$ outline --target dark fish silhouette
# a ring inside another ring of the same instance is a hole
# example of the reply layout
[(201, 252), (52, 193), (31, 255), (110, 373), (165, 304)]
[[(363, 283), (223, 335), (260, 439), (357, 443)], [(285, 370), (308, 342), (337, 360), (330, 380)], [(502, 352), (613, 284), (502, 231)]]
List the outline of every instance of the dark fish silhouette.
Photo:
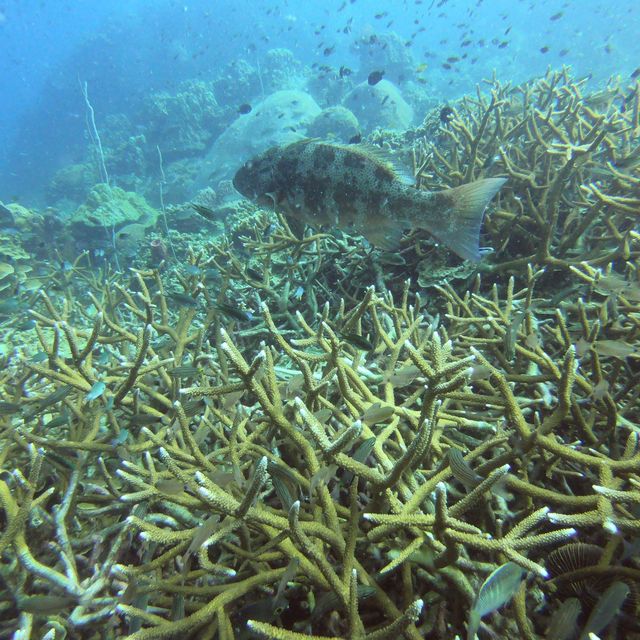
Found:
[(373, 86), (379, 83), (382, 79), (384, 75), (384, 71), (373, 71), (368, 75), (368, 79), (367, 79), (369, 86)]
[(234, 175), (234, 186), (243, 195), (259, 204), (279, 211), (291, 218), (311, 225), (336, 227), (364, 235), (372, 244), (385, 249), (397, 248), (404, 228), (424, 228), (462, 258), (476, 261), (480, 259), (479, 234), (486, 206), (504, 183), (504, 178), (490, 178), (438, 192), (429, 192), (415, 188), (411, 177), (404, 177), (382, 158), (380, 149), (357, 145), (338, 145), (315, 140), (305, 140), (283, 147), (273, 147), (247, 163)]

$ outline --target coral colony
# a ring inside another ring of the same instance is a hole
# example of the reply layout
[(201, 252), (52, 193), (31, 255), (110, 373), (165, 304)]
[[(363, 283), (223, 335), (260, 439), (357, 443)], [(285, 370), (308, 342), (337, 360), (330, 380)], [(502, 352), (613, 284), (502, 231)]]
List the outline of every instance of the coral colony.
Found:
[[(485, 211), (479, 264), (463, 262), (422, 229), (408, 230), (393, 253), (376, 247), (345, 229), (303, 226), (272, 207), (205, 194), (190, 205), (165, 207), (168, 221), (180, 227), (168, 234), (159, 213), (120, 187), (98, 186), (67, 224), (72, 234), (94, 236), (120, 255), (121, 270), (93, 248), (77, 257), (68, 247), (25, 247), (9, 229), (31, 215), (30, 225), (45, 229), (54, 222), (15, 204), (2, 206), (3, 250), (14, 254), (1, 265), (3, 342), (0, 358), (0, 633), (2, 637), (163, 639), (168, 638), (383, 638), (588, 637), (615, 623), (620, 638), (638, 634), (640, 503), (640, 179), (639, 175), (640, 85), (611, 85), (595, 94), (565, 69), (515, 87), (492, 78), (473, 95), (430, 110), (421, 126), (401, 132), (374, 132), (367, 142), (386, 146), (388, 156), (407, 160), (419, 188), (434, 192), (488, 178), (507, 179)], [(218, 224), (217, 234), (193, 235), (194, 229)]]

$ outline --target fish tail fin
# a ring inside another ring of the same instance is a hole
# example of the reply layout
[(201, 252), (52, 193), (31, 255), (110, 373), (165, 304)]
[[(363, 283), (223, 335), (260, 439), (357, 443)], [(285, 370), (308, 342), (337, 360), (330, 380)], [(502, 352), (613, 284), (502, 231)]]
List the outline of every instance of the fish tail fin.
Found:
[(417, 225), (425, 228), (460, 257), (475, 262), (480, 261), (479, 237), (486, 207), (505, 182), (507, 178), (486, 178), (433, 194), (429, 194), (434, 199), (430, 202), (438, 207), (442, 204), (441, 216), (436, 219), (416, 221)]

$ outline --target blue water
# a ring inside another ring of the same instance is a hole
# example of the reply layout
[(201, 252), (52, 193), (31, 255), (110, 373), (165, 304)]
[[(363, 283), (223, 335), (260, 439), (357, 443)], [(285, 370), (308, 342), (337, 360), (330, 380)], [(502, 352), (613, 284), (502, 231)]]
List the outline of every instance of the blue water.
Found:
[[(45, 187), (57, 170), (86, 156), (87, 130), (81, 84), (86, 82), (100, 131), (109, 115), (124, 114), (130, 118), (132, 136), (144, 131), (145, 122), (135, 119), (146, 96), (157, 91), (175, 92), (181, 81), (191, 79), (216, 80), (228, 62), (242, 60), (258, 65), (270, 48), (285, 47), (304, 65), (349, 66), (362, 73), (351, 47), (358, 38), (394, 32), (405, 42), (416, 66), (425, 64), (423, 89), (442, 102), (474, 91), (475, 85), (494, 71), (501, 80), (519, 82), (543, 73), (548, 66), (571, 65), (575, 76), (592, 75), (594, 88), (616, 73), (626, 79), (640, 63), (640, 7), (634, 0), (621, 0), (615, 3), (586, 0), (567, 2), (526, 0), (418, 1), (328, 0), (324, 2), (302, 2), (132, 0), (105, 1), (3, 0), (0, 4), (0, 200), (44, 204)], [(450, 57), (464, 56), (448, 69), (442, 67)]]

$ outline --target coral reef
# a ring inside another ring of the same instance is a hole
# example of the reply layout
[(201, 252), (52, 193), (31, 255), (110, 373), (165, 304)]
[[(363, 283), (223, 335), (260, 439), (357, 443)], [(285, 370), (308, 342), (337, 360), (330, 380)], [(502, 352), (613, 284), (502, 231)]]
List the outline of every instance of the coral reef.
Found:
[(314, 138), (321, 138), (334, 141), (347, 143), (360, 132), (360, 126), (358, 120), (352, 112), (344, 107), (338, 106), (336, 107), (330, 107), (322, 110), (309, 125), (307, 131), (308, 136)]
[[(132, 258), (124, 275), (86, 265), (86, 256), (47, 276), (29, 297), (30, 336), (0, 354), (0, 635), (147, 639), (183, 636), (203, 638), (410, 638), (470, 636), (538, 638), (571, 612), (574, 636), (592, 630), (589, 609), (618, 593), (609, 633), (620, 638), (638, 635), (640, 456), (640, 312), (638, 162), (640, 87), (615, 87), (591, 96), (563, 70), (514, 89), (492, 79), (487, 90), (453, 105), (451, 119), (433, 113), (418, 129), (389, 137), (386, 145), (413, 158), (416, 178), (424, 188), (451, 186), (483, 176), (508, 175), (509, 180), (486, 221), (487, 243), (495, 249), (478, 266), (459, 264), (420, 232), (408, 234), (396, 255), (373, 249), (361, 239), (331, 230), (291, 228), (284, 219), (210, 191), (193, 203), (200, 217), (228, 205), (225, 235), (198, 243), (161, 270), (144, 268)], [(483, 586), (500, 566), (519, 578), (504, 609), (483, 617), (476, 608)], [(1, 279), (18, 282), (10, 264)]]
[(16, 234), (15, 232), (0, 231), (0, 247), (1, 245), (0, 256), (4, 259), (8, 259), (14, 261), (29, 261), (30, 255), (24, 247), (22, 242)]
[(212, 82), (216, 98), (220, 104), (237, 105), (254, 100), (256, 96), (261, 95), (261, 88), (259, 75), (257, 69), (252, 66), (247, 60), (240, 58), (229, 63), (221, 70), (220, 77)]
[(322, 111), (310, 95), (302, 91), (294, 90), (282, 90), (271, 94), (253, 107), (253, 111), (247, 115), (239, 115), (236, 119), (214, 142), (206, 158), (199, 163), (200, 170), (193, 187), (196, 190), (211, 186), (215, 188), (220, 180), (230, 179), (241, 164), (256, 154), (272, 146), (287, 144), (303, 138), (306, 132), (306, 127)]
[(386, 77), (396, 84), (401, 84), (415, 78), (415, 62), (411, 51), (405, 46), (405, 42), (395, 33), (377, 33), (368, 28), (352, 46), (352, 51), (358, 55), (360, 62), (359, 67), (365, 78), (372, 70), (381, 70), (385, 72)]
[(147, 98), (141, 119), (147, 123), (145, 134), (153, 148), (159, 145), (165, 158), (170, 161), (199, 154), (206, 150), (213, 139), (223, 131), (225, 117), (225, 109), (221, 107), (215, 97), (212, 83), (201, 81), (186, 81), (181, 83), (175, 95), (164, 92), (153, 94)]
[(264, 60), (261, 65), (261, 90), (267, 94), (282, 90), (302, 89), (306, 81), (303, 65), (296, 59), (292, 51), (286, 48), (275, 48), (267, 51)]
[(372, 87), (366, 81), (354, 87), (344, 98), (343, 105), (353, 112), (365, 131), (369, 132), (376, 127), (392, 130), (405, 130), (411, 125), (413, 118), (413, 109), (403, 98), (398, 88), (390, 81), (383, 79)]
[(103, 246), (105, 237), (110, 242), (113, 235), (120, 232), (122, 228), (128, 225), (136, 224), (143, 228), (152, 228), (157, 222), (159, 213), (147, 204), (144, 198), (138, 194), (104, 184), (97, 184), (90, 192), (85, 202), (74, 212), (66, 223), (69, 232), (79, 245), (88, 247)]
[(136, 223), (131, 223), (121, 227), (115, 234), (114, 239), (115, 250), (120, 254), (128, 257), (132, 257), (136, 255), (144, 244), (147, 228), (144, 224)]
[(145, 135), (133, 135), (125, 138), (113, 149), (112, 154), (113, 160), (111, 164), (111, 169), (114, 175), (118, 175), (118, 185), (125, 190), (130, 191), (144, 189), (150, 162), (147, 159), (146, 154), (149, 147), (148, 142)]
[(4, 259), (12, 260), (15, 265), (21, 261), (29, 262), (33, 257), (40, 257), (49, 254), (48, 247), (50, 238), (55, 237), (61, 233), (63, 224), (52, 209), (48, 209), (41, 213), (16, 203), (6, 205), (0, 204), (0, 255)]
[[(582, 88), (586, 80), (575, 82), (565, 70), (550, 72), (542, 79), (517, 87), (490, 80), (488, 96), (478, 92), (477, 98), (467, 97), (457, 104), (438, 141), (426, 143), (418, 160), (417, 172), (423, 186), (428, 188), (444, 183), (451, 185), (497, 173), (508, 176), (511, 193), (503, 199), (501, 208), (488, 218), (486, 225), (489, 244), (495, 248), (499, 271), (521, 268), (529, 262), (566, 269), (585, 260), (596, 266), (635, 256), (630, 245), (637, 243), (638, 179), (629, 156), (638, 142), (638, 87), (633, 87), (629, 95), (622, 87), (612, 84), (596, 96), (583, 96)], [(619, 108), (621, 94), (629, 104), (629, 108)]]
[(73, 207), (73, 203), (79, 204), (85, 199), (90, 190), (94, 186), (96, 179), (96, 173), (94, 168), (90, 162), (84, 163), (76, 163), (63, 166), (53, 176), (47, 187), (46, 194), (48, 200), (63, 209)]

